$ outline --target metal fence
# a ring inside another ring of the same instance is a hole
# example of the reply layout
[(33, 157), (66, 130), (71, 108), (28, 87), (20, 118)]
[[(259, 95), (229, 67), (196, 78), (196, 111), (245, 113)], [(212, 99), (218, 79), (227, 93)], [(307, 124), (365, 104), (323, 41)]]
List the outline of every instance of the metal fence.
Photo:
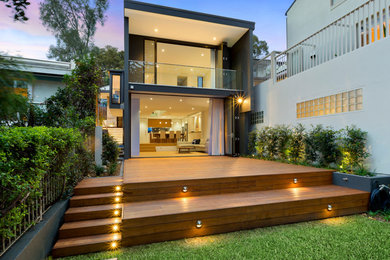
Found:
[[(1, 246), (0, 257), (31, 227), (41, 221), (45, 212), (56, 202), (60, 199), (63, 193), (64, 185), (64, 177), (60, 176), (46, 175), (41, 182), (40, 187), (41, 196), (34, 198), (29, 197), (25, 198), (23, 203), (26, 209), (26, 214), (21, 222), (13, 227), (12, 228), (13, 237), (9, 238), (1, 237)], [(2, 194), (3, 196), (7, 196), (7, 194)], [(6, 189), (2, 189), (3, 191)]]

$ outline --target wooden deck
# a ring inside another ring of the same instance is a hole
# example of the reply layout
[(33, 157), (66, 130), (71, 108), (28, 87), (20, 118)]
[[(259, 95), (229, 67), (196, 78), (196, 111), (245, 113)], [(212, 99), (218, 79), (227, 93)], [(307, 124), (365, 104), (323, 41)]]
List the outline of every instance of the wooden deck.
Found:
[(244, 158), (218, 157), (187, 157), (175, 158), (132, 159), (125, 162), (123, 179), (119, 177), (108, 177), (83, 180), (75, 189), (75, 195), (71, 200), (70, 207), (65, 215), (65, 222), (59, 231), (59, 240), (53, 248), (53, 256), (57, 257), (106, 250), (120, 246), (129, 246), (233, 231), (282, 224), (360, 213), (366, 211), (368, 207), (369, 193), (332, 185), (332, 171), (310, 167), (299, 166)]

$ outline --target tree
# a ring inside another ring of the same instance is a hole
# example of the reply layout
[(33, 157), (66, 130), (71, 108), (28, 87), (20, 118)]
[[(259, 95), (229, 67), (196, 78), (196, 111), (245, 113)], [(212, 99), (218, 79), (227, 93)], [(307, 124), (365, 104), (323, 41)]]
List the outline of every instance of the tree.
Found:
[(96, 110), (96, 101), (100, 86), (102, 85), (102, 76), (100, 68), (98, 67), (94, 58), (85, 58), (82, 60), (76, 60), (76, 68), (72, 71), (71, 75), (65, 75), (64, 79), (65, 87), (58, 89), (54, 95), (46, 100), (46, 106), (47, 112), (46, 121), (46, 125), (57, 127), (66, 127), (77, 128), (87, 134), (91, 134), (93, 131), (95, 126)]
[(103, 48), (95, 47), (91, 50), (91, 55), (95, 57), (97, 65), (104, 71), (107, 71), (111, 69), (123, 69), (124, 57), (124, 51), (119, 51), (118, 48), (108, 45)]
[(19, 22), (27, 21), (28, 19), (25, 14), (25, 10), (30, 3), (28, 0), (0, 0), (2, 2), (6, 3), (6, 7), (11, 8), (13, 9), (14, 15), (14, 21), (21, 21)]
[(56, 46), (51, 45), (49, 51), (48, 58), (55, 58), (56, 60), (67, 61), (74, 59), (79, 59), (88, 54), (93, 47), (93, 36), (95, 35), (97, 23), (104, 25), (105, 19), (105, 15), (104, 14), (108, 7), (108, 0), (45, 0), (40, 3), (40, 18), (47, 29), (53, 33), (56, 38)]
[(269, 49), (268, 45), (266, 41), (260, 40), (259, 39), (256, 35), (253, 35), (253, 58), (260, 58), (260, 56), (264, 55), (268, 55), (269, 53)]
[(11, 125), (21, 125), (25, 118), (27, 117), (29, 110), (28, 98), (18, 93), (14, 87), (15, 80), (29, 82), (33, 79), (31, 74), (23, 72), (18, 64), (13, 60), (9, 58), (0, 55), (0, 124)]

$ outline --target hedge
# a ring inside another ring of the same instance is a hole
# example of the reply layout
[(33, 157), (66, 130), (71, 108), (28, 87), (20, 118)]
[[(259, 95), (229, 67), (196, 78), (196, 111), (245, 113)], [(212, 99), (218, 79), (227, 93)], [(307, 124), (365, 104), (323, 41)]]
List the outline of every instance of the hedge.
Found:
[(348, 127), (337, 131), (330, 127), (325, 127), (321, 125), (313, 126), (309, 129), (305, 129), (303, 125), (300, 124), (294, 127), (290, 127), (282, 125), (273, 127), (263, 127), (262, 129), (254, 131), (249, 134), (249, 142), (248, 146), (251, 157), (256, 157), (261, 159), (281, 161), (284, 162), (336, 169), (343, 172), (364, 175), (372, 175), (368, 171), (365, 165), (366, 160), (369, 156), (367, 149), (367, 133), (354, 126)]
[(90, 154), (84, 147), (84, 139), (78, 130), (67, 128), (29, 127), (0, 127), (0, 172), (1, 188), (2, 192), (1, 196), (0, 231), (0, 236), (7, 237), (12, 236), (10, 231), (15, 225), (19, 223), (26, 213), (23, 209), (23, 203), (16, 204), (12, 211), (5, 210), (14, 204), (23, 194), (29, 194), (28, 198), (33, 199), (38, 198), (43, 193), (40, 189), (40, 184), (44, 177), (50, 175), (63, 176), (64, 180), (63, 194), (65, 195), (70, 193), (73, 187), (89, 169), (92, 158)]

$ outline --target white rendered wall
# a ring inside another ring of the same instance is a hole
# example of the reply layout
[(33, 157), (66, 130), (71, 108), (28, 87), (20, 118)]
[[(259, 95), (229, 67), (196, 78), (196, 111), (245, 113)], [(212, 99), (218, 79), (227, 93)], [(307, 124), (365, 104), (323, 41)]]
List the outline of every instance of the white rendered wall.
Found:
[[(289, 124), (294, 125), (301, 123), (307, 126), (321, 124), (339, 129), (351, 125), (355, 125), (363, 130), (368, 132), (369, 146), (371, 154), (371, 170), (381, 173), (390, 173), (390, 125), (389, 112), (390, 88), (389, 83), (390, 37), (388, 37), (323, 64), (274, 84), (271, 79), (255, 87), (255, 111), (264, 111), (265, 120), (264, 124), (257, 125), (258, 128), (265, 125)], [(300, 119), (296, 119), (296, 103), (359, 88), (363, 88), (363, 110), (359, 111)]]
[(291, 8), (287, 14), (287, 48), (291, 47), (315, 33), (348, 13), (368, 1), (369, 0), (346, 0), (337, 6), (331, 7), (330, 0), (296, 0), (295, 4)]

